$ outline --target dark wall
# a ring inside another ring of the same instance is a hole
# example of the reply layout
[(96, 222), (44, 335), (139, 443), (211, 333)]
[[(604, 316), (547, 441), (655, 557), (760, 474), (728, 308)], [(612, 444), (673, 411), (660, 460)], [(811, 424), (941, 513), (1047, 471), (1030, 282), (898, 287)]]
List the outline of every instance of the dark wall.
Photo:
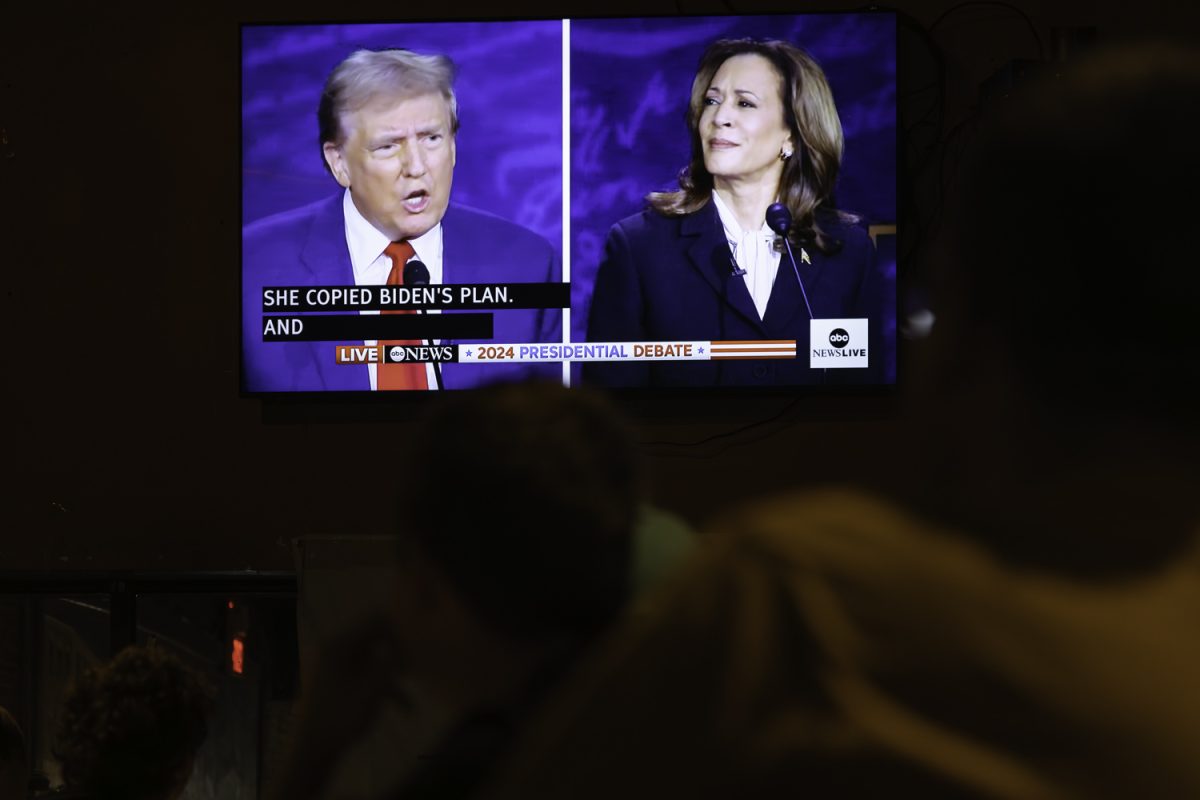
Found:
[[(375, 532), (392, 524), (392, 510), (377, 499), (388, 482), (402, 479), (411, 465), (397, 464), (387, 444), (406, 435), (405, 421), (271, 422), (278, 414), (238, 395), (239, 21), (370, 19), (395, 6), (361, 4), (257, 3), (253, 12), (207, 12), (176, 21), (113, 11), (79, 11), (47, 5), (39, 18), (5, 18), (0, 26), (0, 226), (3, 425), (0, 445), (8, 471), (0, 514), (0, 569), (286, 569), (292, 566), (288, 540), (302, 534)], [(776, 420), (696, 446), (646, 444), (657, 501), (699, 523), (730, 503), (764, 492), (818, 480), (885, 479), (904, 461), (891, 399), (869, 398), (804, 398)], [(953, 13), (933, 33), (947, 59), (946, 94), (934, 139), (970, 109), (979, 83), (1009, 59), (1036, 55), (1035, 39), (1019, 16), (1006, 8), (977, 6)], [(696, 442), (771, 418), (791, 402), (783, 397), (736, 400), (681, 398), (633, 408), (645, 442)], [(1023, 3), (1047, 49), (1052, 25), (1096, 25), (1102, 38), (1176, 27), (1190, 11), (1165, 2), (1098, 8), (1091, 3), (1062, 1), (1050, 8)], [(901, 121), (929, 78), (917, 38), (901, 28)], [(571, 14), (723, 13), (733, 10), (721, 3), (592, 3)], [(954, 4), (947, 2), (905, 2), (910, 17), (927, 26)], [(460, 17), (496, 15), (491, 5), (477, 2), (454, 9)], [(561, 11), (513, 6), (503, 13), (557, 15)], [(739, 3), (736, 12), (791, 10)], [(860, 2), (830, 2), (826, 10), (851, 9)]]

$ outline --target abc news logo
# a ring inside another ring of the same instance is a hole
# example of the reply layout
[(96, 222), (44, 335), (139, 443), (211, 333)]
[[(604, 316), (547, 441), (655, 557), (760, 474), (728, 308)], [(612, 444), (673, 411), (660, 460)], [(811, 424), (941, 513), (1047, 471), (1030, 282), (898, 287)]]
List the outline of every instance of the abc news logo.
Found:
[(869, 336), (869, 320), (865, 318), (838, 318), (836, 319), (813, 319), (810, 323), (810, 337), (809, 366), (813, 368), (840, 368), (863, 369), (869, 366), (868, 342)]
[(335, 351), (335, 361), (339, 364), (369, 364), (392, 363), (458, 362), (457, 346), (451, 345), (436, 346), (414, 345), (338, 345)]
[(453, 346), (393, 345), (385, 348), (384, 363), (439, 362), (457, 361), (457, 349)]
[(865, 346), (865, 339), (859, 341), (852, 345), (852, 337), (846, 329), (841, 327), (836, 327), (829, 331), (827, 338), (829, 347), (814, 346), (812, 352), (813, 358), (824, 359), (858, 359), (867, 357), (867, 350)]

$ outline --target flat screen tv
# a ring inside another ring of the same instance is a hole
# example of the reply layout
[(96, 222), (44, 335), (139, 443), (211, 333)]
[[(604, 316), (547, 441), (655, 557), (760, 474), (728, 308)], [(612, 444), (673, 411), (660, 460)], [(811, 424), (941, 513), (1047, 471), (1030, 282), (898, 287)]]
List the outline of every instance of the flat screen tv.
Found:
[(338, 393), (359, 396), (467, 389), (496, 380), (533, 377), (621, 389), (803, 391), (814, 386), (887, 386), (896, 380), (896, 17), (889, 13), (304, 25), (244, 25), (241, 30), (242, 243), (241, 260), (241, 389), (247, 395)]

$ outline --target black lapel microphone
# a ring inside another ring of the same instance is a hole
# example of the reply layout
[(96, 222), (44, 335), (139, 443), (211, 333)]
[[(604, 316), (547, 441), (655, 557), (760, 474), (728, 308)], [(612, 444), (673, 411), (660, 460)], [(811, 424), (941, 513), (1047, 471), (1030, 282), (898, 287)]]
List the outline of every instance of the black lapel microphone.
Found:
[(773, 232), (782, 237), (788, 253), (810, 320), (814, 318), (804, 285), (787, 235), (792, 223), (792, 216), (787, 206), (781, 203), (774, 203), (769, 206), (766, 212), (765, 219), (768, 226)]
[(731, 270), (730, 277), (739, 277), (747, 275), (747, 271), (739, 267), (728, 245), (725, 249), (729, 255)]
[[(414, 259), (407, 262), (403, 269), (403, 281), (405, 286), (421, 287), (429, 285), (431, 280), (430, 272), (425, 264), (419, 260)], [(440, 366), (440, 362), (434, 361), (433, 363), (436, 382), (439, 392), (444, 389)], [(426, 338), (423, 343), (428, 347), (432, 347), (432, 342)], [(417, 314), (424, 314), (424, 309), (417, 309)]]

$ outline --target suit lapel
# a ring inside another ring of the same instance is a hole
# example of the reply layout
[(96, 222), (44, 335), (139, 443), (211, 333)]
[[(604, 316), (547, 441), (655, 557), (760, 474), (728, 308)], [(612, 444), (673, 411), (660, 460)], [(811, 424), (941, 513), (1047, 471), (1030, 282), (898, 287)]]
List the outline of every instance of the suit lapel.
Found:
[(345, 235), (345, 224), (342, 208), (342, 195), (338, 194), (323, 204), (314, 218), (307, 238), (301, 251), (301, 261), (310, 273), (314, 285), (354, 285), (354, 276)]
[[(502, 245), (483, 236), (473, 227), (470, 214), (465, 214), (451, 202), (442, 220), (443, 284), (478, 284), (504, 280), (502, 274), (493, 279), (496, 249)], [(443, 365), (442, 377), (444, 388), (451, 389), (469, 388), (477, 378), (470, 370), (490, 370), (490, 367), (473, 367), (456, 364)], [(454, 339), (443, 339), (442, 344), (454, 344)], [(463, 313), (450, 310), (441, 313)]]
[(493, 283), (488, 267), (494, 261), (497, 248), (503, 249), (503, 243), (489, 241), (477, 231), (472, 231), (469, 215), (465, 220), (461, 211), (451, 203), (442, 219), (443, 283), (458, 284)]
[[(326, 286), (354, 286), (355, 281), (345, 233), (345, 221), (342, 207), (343, 195), (339, 193), (322, 205), (314, 219), (300, 256), (301, 262), (308, 271), (311, 284)], [(337, 365), (333, 359), (333, 342), (308, 342), (312, 357), (326, 389), (333, 390), (356, 388), (365, 391), (370, 389), (368, 369), (365, 365), (359, 366)]]
[(733, 261), (715, 205), (710, 201), (701, 210), (682, 218), (680, 231), (682, 236), (692, 240), (686, 250), (692, 265), (733, 311), (741, 316), (765, 336), (766, 330), (742, 278), (732, 276)]
[[(483, 261), (482, 248), (487, 245), (476, 236), (470, 235), (470, 231), (463, 228), (461, 215), (451, 203), (442, 218), (442, 284), (458, 284), (487, 283), (486, 279), (481, 279), (479, 265)], [(452, 344), (454, 340), (444, 339), (442, 344)], [(441, 313), (456, 313), (453, 311), (444, 311)]]
[(813, 318), (822, 318), (822, 313), (817, 298), (817, 289), (827, 258), (811, 246), (804, 248), (811, 260), (810, 264), (804, 263), (800, 247), (792, 246), (796, 261), (796, 271), (794, 271), (786, 247), (781, 254), (779, 267), (764, 317), (765, 326), (772, 335), (784, 338), (781, 332), (786, 331), (795, 319), (808, 317), (803, 295), (797, 282), (796, 275), (797, 270), (803, 280)]

